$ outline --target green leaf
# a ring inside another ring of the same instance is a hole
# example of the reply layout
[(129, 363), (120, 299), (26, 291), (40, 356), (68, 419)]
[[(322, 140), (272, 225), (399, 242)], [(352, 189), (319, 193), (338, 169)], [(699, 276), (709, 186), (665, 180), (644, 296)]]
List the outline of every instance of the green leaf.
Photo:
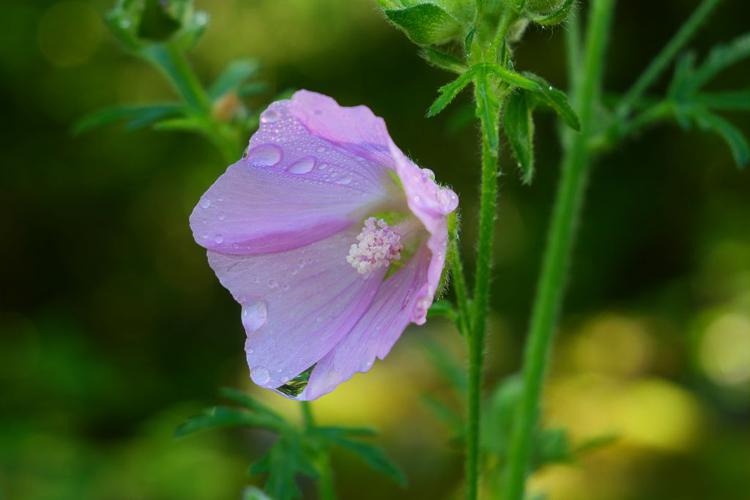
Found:
[(273, 500), (268, 496), (261, 490), (254, 486), (249, 486), (244, 489), (242, 493), (242, 500)]
[(565, 93), (553, 87), (544, 79), (532, 73), (527, 73), (523, 74), (529, 79), (534, 81), (538, 86), (535, 93), (538, 101), (554, 110), (564, 123), (574, 130), (580, 131), (580, 122), (576, 113), (571, 106)]
[(338, 437), (373, 437), (378, 435), (378, 431), (375, 429), (367, 427), (348, 427), (326, 426), (319, 427), (315, 427), (315, 432), (321, 435), (326, 439), (332, 439)]
[(284, 418), (265, 405), (243, 392), (233, 388), (228, 387), (224, 387), (219, 390), (221, 396), (226, 399), (242, 406), (250, 411), (259, 413), (278, 420), (280, 422), (284, 422)]
[(705, 92), (697, 94), (694, 98), (695, 102), (708, 108), (720, 110), (735, 111), (750, 111), (750, 89), (745, 90), (717, 92), (711, 93)]
[(711, 81), (720, 72), (730, 66), (750, 56), (750, 32), (739, 37), (729, 44), (716, 46), (709, 54), (707, 58), (704, 62), (695, 72), (690, 81), (690, 90), (695, 91)]
[(521, 170), (523, 182), (527, 184), (531, 183), (534, 173), (534, 125), (531, 106), (529, 105), (527, 93), (522, 91), (511, 94), (506, 102), (504, 117), (504, 129), (515, 157)]
[(460, 414), (443, 402), (425, 393), (422, 397), (423, 403), (429, 408), (439, 421), (440, 420), (447, 427), (454, 436), (454, 440), (458, 441), (461, 440), (464, 433), (464, 423)]
[(435, 45), (445, 43), (461, 34), (462, 27), (459, 21), (442, 8), (434, 4), (426, 3), (400, 9), (388, 9), (384, 11), (387, 18), (395, 25), (404, 31), (413, 42), (420, 45)]
[(481, 446), (501, 457), (505, 458), (508, 450), (511, 432), (522, 394), (523, 388), (523, 381), (519, 374), (510, 376), (498, 383), (487, 404), (484, 405), (484, 411), (482, 425)]
[(210, 103), (202, 87), (195, 77), (192, 69), (186, 59), (181, 49), (171, 44), (153, 44), (143, 48), (139, 53), (164, 73), (170, 82), (184, 100), (192, 108), (204, 112), (210, 109)]
[(237, 90), (243, 82), (252, 76), (258, 71), (259, 65), (257, 61), (250, 59), (244, 59), (231, 62), (226, 68), (217, 78), (208, 91), (208, 95), (212, 100), (216, 100), (230, 91)]
[(570, 441), (568, 433), (566, 429), (558, 428), (553, 429), (545, 429), (538, 432), (536, 438), (536, 442), (534, 462), (534, 468), (537, 469), (545, 465), (553, 463), (567, 463), (573, 461), (573, 455), (571, 451)]
[(483, 65), (475, 74), (474, 80), (475, 86), (476, 115), (482, 124), (482, 129), (484, 136), (484, 142), (495, 155), (498, 151), (499, 141), (498, 135), (500, 103), (488, 75), (488, 71)]
[(218, 406), (207, 410), (202, 414), (190, 418), (178, 427), (175, 432), (175, 437), (183, 437), (194, 433), (200, 431), (219, 428), (232, 427), (259, 427), (274, 430), (279, 430), (281, 426), (276, 420), (263, 415), (257, 415), (227, 407)]
[(398, 466), (393, 463), (381, 449), (369, 443), (360, 441), (356, 441), (340, 436), (329, 436), (330, 443), (350, 451), (361, 459), (375, 470), (389, 477), (401, 486), (405, 486), (407, 481), (403, 473)]
[(198, 117), (189, 116), (187, 117), (173, 118), (160, 121), (154, 125), (154, 129), (160, 131), (204, 131), (206, 128), (206, 123)]
[(269, 496), (275, 500), (290, 500), (302, 497), (297, 483), (297, 475), (305, 475), (311, 477), (316, 477), (317, 473), (311, 459), (303, 448), (298, 436), (290, 434), (283, 434), (263, 458), (251, 466), (250, 470), (251, 474), (268, 473), (264, 489)]
[(430, 361), (439, 373), (448, 381), (459, 394), (464, 394), (468, 387), (466, 371), (460, 362), (438, 342), (433, 340), (424, 340), (424, 347)]
[(127, 130), (133, 130), (144, 127), (158, 120), (183, 113), (184, 107), (178, 103), (159, 103), (161, 104), (141, 105), (132, 105), (116, 106), (104, 108), (87, 115), (77, 121), (72, 129), (75, 134), (80, 134), (102, 126), (121, 121), (125, 121)]
[(697, 108), (692, 111), (692, 115), (699, 127), (704, 130), (716, 133), (722, 137), (729, 146), (735, 161), (740, 168), (744, 168), (750, 159), (750, 146), (740, 131), (729, 122), (723, 118), (704, 109)]
[(611, 445), (619, 439), (619, 435), (611, 434), (596, 436), (585, 440), (577, 445), (574, 450), (574, 455), (582, 455), (602, 448)]
[[(526, 75), (520, 74), (497, 64), (484, 64), (483, 66), (497, 77), (511, 86), (534, 91), (540, 91), (540, 84)], [(542, 80), (535, 75), (531, 74), (533, 76), (538, 80)]]
[(532, 22), (546, 26), (559, 24), (565, 20), (570, 13), (572, 7), (576, 4), (576, 0), (565, 0), (558, 8), (545, 12), (537, 12), (527, 11), (525, 14)]
[(446, 301), (437, 301), (433, 303), (428, 311), (428, 318), (441, 317), (447, 318), (453, 321), (455, 321), (457, 317), (457, 313), (453, 306), (450, 302)]
[(439, 88), (439, 96), (430, 107), (427, 113), (427, 117), (434, 117), (446, 108), (465, 87), (472, 81), (476, 68), (471, 68), (468, 70), (453, 81)]
[(675, 100), (680, 100), (686, 96), (690, 80), (695, 70), (695, 61), (696, 57), (694, 52), (688, 52), (681, 57), (677, 62), (674, 75), (669, 87), (667, 94), (669, 97)]
[(441, 69), (459, 74), (463, 74), (467, 69), (463, 62), (451, 55), (429, 47), (423, 47), (418, 54), (430, 64)]

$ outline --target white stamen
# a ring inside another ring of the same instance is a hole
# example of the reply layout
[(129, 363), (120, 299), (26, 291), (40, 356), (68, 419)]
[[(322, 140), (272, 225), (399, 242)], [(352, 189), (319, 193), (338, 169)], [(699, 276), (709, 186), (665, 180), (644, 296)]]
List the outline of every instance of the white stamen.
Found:
[(361, 274), (368, 275), (377, 269), (388, 266), (394, 260), (399, 260), (401, 251), (403, 247), (400, 241), (400, 235), (393, 230), (384, 220), (371, 217), (365, 221), (362, 231), (357, 237), (357, 242), (351, 246), (346, 260)]

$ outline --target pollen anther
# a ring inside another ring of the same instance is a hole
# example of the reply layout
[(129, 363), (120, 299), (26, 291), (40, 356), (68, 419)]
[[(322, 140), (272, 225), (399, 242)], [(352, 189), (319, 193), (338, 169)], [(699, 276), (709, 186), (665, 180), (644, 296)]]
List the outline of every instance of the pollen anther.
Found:
[(357, 237), (357, 243), (351, 245), (346, 261), (361, 274), (368, 275), (377, 269), (388, 266), (392, 261), (401, 259), (400, 253), (403, 248), (400, 239), (400, 235), (393, 230), (384, 220), (371, 217), (366, 219), (362, 230)]

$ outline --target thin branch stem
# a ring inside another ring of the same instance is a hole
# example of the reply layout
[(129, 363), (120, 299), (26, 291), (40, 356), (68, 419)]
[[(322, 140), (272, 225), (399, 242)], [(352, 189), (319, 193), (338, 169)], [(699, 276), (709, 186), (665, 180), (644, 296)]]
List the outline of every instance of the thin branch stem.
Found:
[[(318, 492), (318, 498), (321, 500), (335, 500), (336, 498), (333, 481), (333, 477), (328, 450), (324, 448), (319, 448), (315, 461), (318, 470), (319, 476), (316, 484)], [(312, 408), (312, 404), (308, 401), (301, 401), (301, 408), (305, 432), (309, 435), (313, 434), (316, 426)], [(315, 441), (314, 437), (311, 441)]]
[(523, 375), (524, 381), (523, 392), (511, 439), (504, 500), (521, 500), (524, 495), (526, 477), (532, 453), (533, 437), (537, 423), (541, 393), (553, 334), (561, 306), (577, 223), (581, 209), (591, 163), (589, 145), (595, 106), (599, 98), (605, 51), (615, 0), (594, 0), (586, 40), (583, 73), (578, 91), (581, 132), (574, 138), (563, 160), (562, 173), (555, 204), (537, 292), (533, 309), (529, 335), (525, 351)]
[(462, 260), (458, 235), (458, 230), (454, 229), (451, 234), (448, 249), (448, 257), (453, 285), (455, 295), (458, 309), (458, 322), (461, 333), (469, 336), (471, 328), (471, 312)]
[(649, 87), (658, 79), (681, 49), (687, 44), (722, 0), (704, 0), (684, 24), (655, 58), (625, 95), (616, 111), (617, 118), (621, 118), (628, 115), (632, 107)]

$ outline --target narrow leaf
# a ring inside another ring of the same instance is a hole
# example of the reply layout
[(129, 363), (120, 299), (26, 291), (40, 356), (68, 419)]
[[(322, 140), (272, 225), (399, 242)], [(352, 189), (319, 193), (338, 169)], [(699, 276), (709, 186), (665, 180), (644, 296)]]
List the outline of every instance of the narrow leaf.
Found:
[(467, 69), (463, 62), (451, 55), (435, 49), (427, 47), (423, 47), (418, 54), (430, 64), (441, 69), (459, 74), (464, 73)]
[(733, 125), (723, 118), (706, 110), (694, 110), (693, 116), (697, 123), (703, 130), (715, 132), (722, 137), (729, 146), (735, 161), (740, 168), (744, 168), (750, 159), (750, 146), (740, 131)]
[(504, 115), (504, 129), (517, 162), (522, 174), (524, 184), (530, 184), (534, 174), (534, 125), (531, 106), (529, 104), (526, 92), (514, 92), (507, 100)]
[(428, 311), (428, 318), (441, 317), (447, 318), (453, 321), (457, 320), (457, 313), (453, 306), (450, 302), (446, 301), (437, 301), (433, 303)]
[(178, 118), (174, 118), (162, 120), (154, 125), (154, 129), (160, 131), (203, 131), (206, 127), (205, 122), (196, 117), (182, 117)]
[(460, 439), (464, 431), (464, 424), (460, 415), (453, 409), (443, 402), (429, 395), (423, 395), (422, 401), (442, 423), (454, 434), (455, 438)]
[(259, 427), (274, 430), (278, 430), (280, 426), (277, 421), (266, 416), (254, 414), (230, 408), (218, 406), (210, 409), (206, 411), (201, 415), (196, 416), (189, 419), (178, 427), (175, 432), (176, 437), (186, 436), (193, 433), (204, 430), (228, 427)]
[[(484, 66), (497, 77), (501, 80), (512, 86), (534, 91), (538, 91), (540, 84), (536, 81), (528, 77), (528, 74), (524, 75), (513, 71), (496, 64), (485, 64)], [(537, 79), (542, 80), (537, 77)]]
[(436, 341), (424, 341), (425, 350), (430, 360), (436, 369), (453, 387), (458, 393), (463, 394), (467, 389), (467, 380), (466, 373), (464, 368), (455, 357)]
[(544, 79), (532, 73), (523, 73), (527, 78), (537, 83), (537, 95), (539, 102), (553, 109), (566, 125), (578, 132), (580, 129), (580, 122), (578, 116), (571, 106), (565, 93), (553, 87)]
[(230, 91), (238, 89), (243, 82), (255, 74), (259, 67), (257, 61), (249, 59), (245, 59), (232, 62), (226, 68), (217, 78), (208, 90), (209, 97), (213, 100), (217, 99)]
[(398, 466), (393, 463), (381, 449), (368, 443), (338, 437), (331, 440), (335, 445), (348, 450), (355, 454), (372, 468), (377, 471), (389, 477), (401, 486), (405, 486), (407, 482), (403, 473)]
[(605, 435), (597, 436), (585, 440), (576, 446), (574, 450), (574, 454), (579, 455), (585, 454), (610, 445), (618, 440), (619, 436), (612, 434)]
[(420, 45), (435, 45), (447, 42), (461, 33), (461, 23), (439, 6), (431, 3), (427, 3), (399, 9), (388, 9), (384, 11), (388, 19), (395, 25), (404, 31), (413, 42)]
[(694, 98), (695, 102), (708, 108), (720, 110), (737, 111), (750, 111), (750, 89), (746, 90), (717, 92), (713, 93), (703, 93), (697, 94)]
[(455, 98), (471, 81), (474, 75), (475, 69), (471, 68), (453, 81), (439, 88), (439, 96), (430, 107), (427, 113), (427, 117), (434, 117), (446, 108)]
[(483, 68), (475, 72), (474, 80), (475, 86), (476, 114), (482, 124), (482, 129), (484, 136), (484, 142), (490, 149), (493, 154), (497, 154), (499, 143), (498, 132), (500, 103), (489, 79), (487, 70)]
[(677, 62), (674, 75), (669, 87), (667, 94), (669, 97), (675, 100), (682, 100), (688, 92), (686, 90), (689, 85), (690, 80), (695, 70), (695, 61), (696, 57), (694, 52), (689, 52), (680, 57), (680, 58)]
[(543, 13), (536, 13), (529, 11), (526, 12), (526, 16), (533, 22), (544, 26), (555, 25), (564, 21), (570, 13), (571, 9), (575, 4), (577, 0), (565, 0), (558, 8), (552, 11)]
[(315, 432), (321, 435), (326, 439), (332, 439), (340, 437), (373, 437), (378, 435), (378, 431), (372, 428), (366, 427), (345, 427), (323, 426), (321, 427), (316, 427)]
[(726, 45), (719, 45), (712, 50), (705, 61), (696, 71), (690, 82), (690, 86), (691, 90), (695, 91), (708, 83), (723, 70), (732, 65), (746, 58), (750, 57), (750, 32), (739, 37), (732, 42)]
[(284, 422), (283, 418), (271, 409), (245, 393), (236, 389), (228, 387), (224, 387), (220, 389), (220, 395), (224, 398), (242, 406), (249, 410), (277, 419), (281, 422)]
[(125, 121), (127, 130), (133, 130), (144, 127), (160, 119), (176, 115), (181, 113), (183, 108), (179, 103), (162, 103), (164, 104), (140, 105), (130, 105), (109, 107), (98, 110), (85, 116), (76, 122), (73, 128), (74, 134), (80, 134), (102, 126), (121, 121)]

